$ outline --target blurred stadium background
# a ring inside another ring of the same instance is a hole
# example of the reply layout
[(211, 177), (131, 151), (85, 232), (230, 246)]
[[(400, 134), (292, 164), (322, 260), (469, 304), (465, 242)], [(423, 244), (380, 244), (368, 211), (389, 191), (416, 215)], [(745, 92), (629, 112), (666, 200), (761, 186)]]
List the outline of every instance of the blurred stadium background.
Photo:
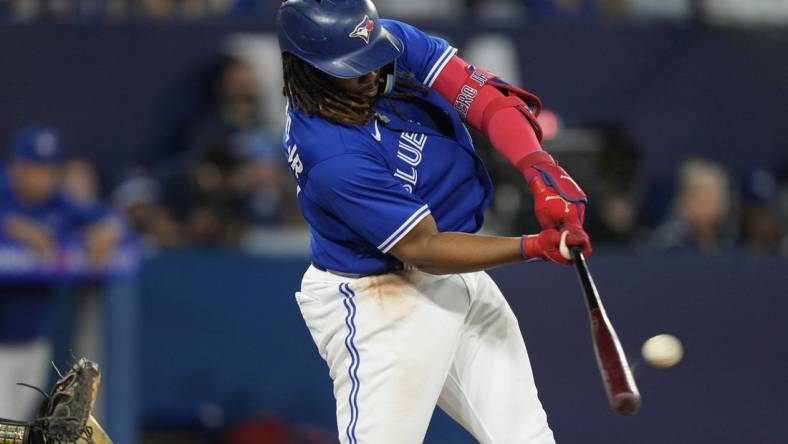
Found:
[[(49, 384), (51, 359), (63, 367), (74, 355), (85, 355), (101, 363), (105, 377), (97, 414), (117, 443), (320, 444), (336, 442), (331, 384), (292, 298), (308, 260), (309, 237), (296, 207), (279, 140), (283, 118), (279, 56), (273, 26), (278, 0), (0, 0), (0, 218), (0, 417), (28, 418), (39, 395), (14, 383)], [(594, 360), (582, 298), (572, 270), (541, 264), (508, 267), (492, 272), (521, 320), (542, 400), (559, 443), (788, 443), (788, 327), (788, 0), (376, 0), (381, 15), (406, 20), (447, 38), (467, 59), (537, 93), (545, 103), (546, 146), (586, 189), (591, 199), (587, 227), (596, 245), (591, 265), (635, 371), (645, 401), (636, 417), (617, 417), (608, 409)], [(498, 187), (488, 215), (486, 231), (506, 235), (536, 230), (522, 180), (479, 139), (478, 145)], [(673, 369), (659, 370), (645, 366), (638, 353), (643, 340), (668, 331), (683, 340), (686, 358)], [(425, 442), (433, 444), (475, 442), (438, 411)], [(24, 200), (46, 202), (62, 193), (70, 201), (27, 213)], [(561, 298), (546, 298), (547, 287), (564, 289)]]

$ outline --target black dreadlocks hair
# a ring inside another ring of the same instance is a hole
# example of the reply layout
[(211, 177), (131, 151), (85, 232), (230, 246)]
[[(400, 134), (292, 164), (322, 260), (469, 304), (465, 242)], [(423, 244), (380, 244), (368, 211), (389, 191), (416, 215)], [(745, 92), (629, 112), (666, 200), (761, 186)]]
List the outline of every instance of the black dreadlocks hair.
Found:
[[(315, 68), (292, 54), (284, 53), (282, 57), (284, 85), (282, 94), (287, 98), (289, 106), (293, 108), (300, 108), (308, 115), (316, 114), (332, 123), (364, 125), (380, 117), (374, 110), (374, 106), (381, 96), (371, 98), (366, 96), (341, 90), (332, 84), (329, 75)], [(394, 91), (385, 98), (412, 98), (426, 93), (429, 89), (413, 80), (414, 74), (397, 72), (397, 83)], [(399, 115), (396, 108), (392, 106), (395, 112)]]

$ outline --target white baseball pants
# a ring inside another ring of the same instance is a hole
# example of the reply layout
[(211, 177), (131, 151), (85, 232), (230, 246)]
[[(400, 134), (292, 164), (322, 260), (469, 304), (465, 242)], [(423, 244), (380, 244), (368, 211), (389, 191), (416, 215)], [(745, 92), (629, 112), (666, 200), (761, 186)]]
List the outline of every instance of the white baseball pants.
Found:
[(436, 276), (417, 271), (403, 271), (355, 279), (343, 277), (310, 267), (304, 275), (301, 291), (295, 295), (302, 314), (320, 354), (327, 363), (334, 386), (339, 437), (342, 444), (414, 444), (423, 442), (436, 403), (483, 444), (551, 444), (555, 442), (537, 393), (526, 349), (516, 318), (495, 283), (485, 272)]

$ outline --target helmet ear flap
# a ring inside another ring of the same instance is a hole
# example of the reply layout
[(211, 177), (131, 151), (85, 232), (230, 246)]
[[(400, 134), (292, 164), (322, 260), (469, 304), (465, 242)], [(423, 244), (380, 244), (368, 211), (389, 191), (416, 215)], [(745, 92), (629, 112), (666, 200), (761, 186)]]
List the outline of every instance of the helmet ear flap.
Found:
[(397, 78), (396, 71), (396, 62), (390, 63), (392, 64), (387, 65), (381, 69), (379, 80), (379, 91), (380, 95), (389, 95), (393, 92), (396, 87), (396, 82)]

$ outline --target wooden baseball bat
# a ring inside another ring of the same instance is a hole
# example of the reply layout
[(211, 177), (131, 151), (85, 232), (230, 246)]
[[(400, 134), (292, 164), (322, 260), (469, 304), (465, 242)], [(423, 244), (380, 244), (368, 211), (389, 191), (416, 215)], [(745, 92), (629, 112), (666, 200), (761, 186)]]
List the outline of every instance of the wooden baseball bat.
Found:
[(591, 334), (599, 369), (603, 380), (610, 405), (615, 412), (622, 415), (634, 415), (639, 409), (641, 405), (641, 398), (630, 368), (616, 333), (607, 315), (585, 259), (579, 249), (573, 247), (574, 263), (577, 274), (584, 292), (591, 324)]

